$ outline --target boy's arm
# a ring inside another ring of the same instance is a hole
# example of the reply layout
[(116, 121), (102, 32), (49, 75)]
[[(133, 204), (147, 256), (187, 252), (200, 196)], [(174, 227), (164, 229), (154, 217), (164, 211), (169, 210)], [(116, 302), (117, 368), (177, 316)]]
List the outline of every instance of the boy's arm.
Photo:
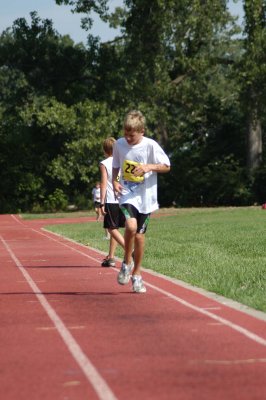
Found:
[(104, 207), (106, 197), (107, 185), (107, 181), (108, 177), (107, 176), (107, 172), (105, 166), (102, 164), (100, 164), (101, 181), (100, 184), (100, 197), (101, 209), (103, 204)]
[(117, 182), (117, 178), (119, 174), (120, 168), (114, 168), (113, 166), (112, 173), (112, 178), (114, 193), (115, 197), (117, 197), (117, 193), (118, 194), (122, 192), (122, 186), (118, 180)]
[(139, 166), (135, 168), (134, 173), (135, 176), (141, 176), (146, 173), (149, 172), (166, 173), (170, 171), (170, 166), (165, 164), (140, 164)]

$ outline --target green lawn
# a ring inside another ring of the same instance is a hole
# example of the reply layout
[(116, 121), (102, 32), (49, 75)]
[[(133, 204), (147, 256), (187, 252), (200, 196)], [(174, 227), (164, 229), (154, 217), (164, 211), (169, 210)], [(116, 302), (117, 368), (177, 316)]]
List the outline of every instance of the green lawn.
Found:
[[(198, 209), (182, 209), (162, 210), (150, 222), (146, 236), (146, 249), (142, 266), (189, 283), (235, 300), (266, 313), (266, 212), (257, 206), (247, 208), (220, 208)], [(82, 243), (106, 252), (108, 248), (108, 241), (103, 240), (104, 234), (102, 223), (90, 223), (86, 224), (72, 224), (49, 226), (49, 230), (63, 235)], [(122, 254), (120, 249), (117, 254), (120, 258)]]

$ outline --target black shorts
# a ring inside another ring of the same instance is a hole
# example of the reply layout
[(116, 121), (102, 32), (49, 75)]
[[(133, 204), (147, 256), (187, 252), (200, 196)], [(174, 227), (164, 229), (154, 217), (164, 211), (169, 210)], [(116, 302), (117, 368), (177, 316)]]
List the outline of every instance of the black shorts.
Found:
[(94, 207), (96, 208), (100, 208), (100, 205), (101, 203), (97, 201), (94, 201)]
[(118, 203), (105, 203), (104, 207), (107, 214), (105, 214), (104, 219), (103, 227), (109, 229), (116, 229), (125, 227), (125, 217), (120, 208)]
[(148, 214), (144, 214), (139, 212), (133, 205), (126, 203), (120, 206), (122, 211), (125, 216), (126, 219), (131, 218), (135, 218), (137, 221), (137, 233), (141, 233), (143, 234), (146, 232), (150, 217), (150, 213)]

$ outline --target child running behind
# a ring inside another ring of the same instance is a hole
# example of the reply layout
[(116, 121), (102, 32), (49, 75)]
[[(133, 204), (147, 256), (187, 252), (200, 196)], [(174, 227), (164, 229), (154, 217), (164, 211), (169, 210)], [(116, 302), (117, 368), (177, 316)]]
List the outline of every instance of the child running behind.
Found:
[(94, 207), (96, 215), (96, 221), (100, 221), (101, 216), (100, 203), (100, 183), (98, 182), (96, 182), (95, 186), (92, 191), (93, 200), (94, 204)]
[(101, 180), (100, 187), (101, 191), (100, 204), (101, 209), (104, 216), (104, 228), (107, 229), (110, 235), (109, 253), (102, 263), (102, 267), (111, 267), (115, 266), (115, 251), (118, 243), (124, 248), (124, 238), (121, 234), (118, 229), (125, 226), (125, 218), (120, 209), (118, 200), (115, 198), (113, 189), (112, 178), (113, 146), (116, 141), (113, 137), (109, 137), (103, 141), (103, 150), (106, 158), (102, 161), (100, 163)]

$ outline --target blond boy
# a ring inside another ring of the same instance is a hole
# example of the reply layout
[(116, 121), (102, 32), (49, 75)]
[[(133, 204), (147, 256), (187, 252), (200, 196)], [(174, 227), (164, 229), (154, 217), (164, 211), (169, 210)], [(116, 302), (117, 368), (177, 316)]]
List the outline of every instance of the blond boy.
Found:
[[(120, 207), (126, 219), (125, 234), (125, 249), (124, 260), (120, 271), (117, 278), (119, 284), (123, 285), (128, 283), (132, 273), (132, 284), (133, 292), (140, 293), (145, 293), (146, 289), (141, 276), (141, 265), (144, 253), (145, 239), (145, 233), (149, 222), (150, 214), (158, 208), (157, 197), (157, 173), (166, 173), (170, 171), (170, 162), (168, 157), (157, 142), (144, 136), (145, 130), (145, 118), (141, 112), (133, 110), (127, 114), (124, 123), (124, 137), (117, 140), (113, 149), (113, 183), (114, 191), (119, 200)], [(121, 170), (121, 175), (118, 183), (117, 176)], [(132, 254), (134, 248), (134, 260), (132, 260)]]

